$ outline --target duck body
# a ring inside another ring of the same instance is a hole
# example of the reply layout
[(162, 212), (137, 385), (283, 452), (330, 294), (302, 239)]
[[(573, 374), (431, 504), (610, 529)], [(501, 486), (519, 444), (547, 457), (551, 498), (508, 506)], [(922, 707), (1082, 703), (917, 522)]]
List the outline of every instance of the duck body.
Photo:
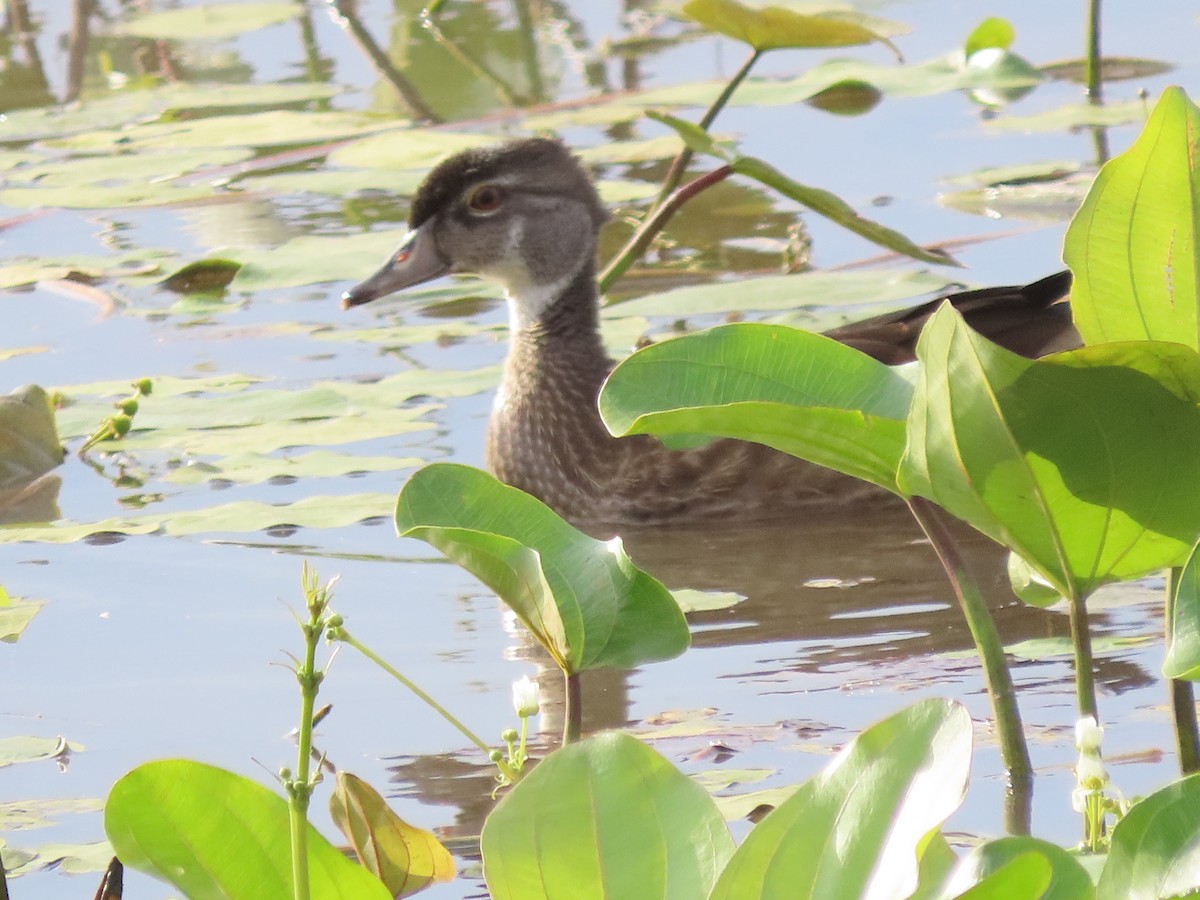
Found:
[[(607, 215), (586, 172), (562, 145), (552, 140), (531, 139), (458, 154), (434, 168), (414, 197), (408, 236), (383, 269), (344, 295), (343, 306), (354, 306), (451, 272), (472, 272), (505, 284), (511, 325), (508, 352), (487, 433), (486, 462), (498, 479), (534, 495), (575, 524), (595, 526), (770, 520), (828, 506), (882, 501), (892, 495), (876, 487), (757, 444), (723, 438), (689, 450), (670, 450), (650, 436), (613, 437), (606, 429), (597, 410), (597, 396), (613, 365), (601, 342), (595, 267), (596, 236)], [(1071, 283), (1066, 272), (1022, 288), (991, 288), (949, 297), (991, 339), (1031, 356), (1078, 344), (1064, 299)], [(921, 326), (940, 300), (837, 329), (827, 334), (890, 364), (910, 361)]]

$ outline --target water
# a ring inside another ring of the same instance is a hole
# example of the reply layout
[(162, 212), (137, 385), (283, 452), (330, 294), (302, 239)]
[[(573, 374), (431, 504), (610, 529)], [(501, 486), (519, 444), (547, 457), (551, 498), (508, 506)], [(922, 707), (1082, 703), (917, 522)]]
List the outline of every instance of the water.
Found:
[[(0, 650), (0, 735), (62, 735), (85, 746), (63, 767), (28, 763), (0, 773), (0, 800), (103, 796), (122, 772), (145, 760), (186, 755), (262, 780), (294, 757), (287, 738), (299, 706), (285, 653), (300, 651), (294, 620), (301, 558), (310, 559), (324, 577), (340, 574), (335, 603), (354, 632), (489, 739), (512, 724), (508, 684), (545, 666), (493, 596), (420, 543), (396, 540), (390, 525), (361, 524), (282, 535), (209, 532), (195, 537), (140, 536), (109, 544), (0, 544), (0, 585), (46, 604), (21, 640)], [(744, 604), (693, 617), (694, 648), (682, 658), (629, 673), (600, 673), (585, 683), (588, 728), (631, 726), (689, 773), (730, 766), (770, 771), (757, 788), (798, 783), (864, 726), (924, 696), (952, 696), (966, 704), (978, 726), (972, 789), (947, 829), (964, 834), (998, 833), (1003, 787), (987, 701), (965, 627), (932, 555), (903, 515), (861, 521), (852, 514), (770, 533), (627, 535), (633, 556), (670, 583), (740, 590)], [(402, 301), (347, 314), (336, 308), (340, 291), (367, 273), (330, 259), (327, 284), (256, 292), (208, 319), (171, 310), (178, 297), (152, 287), (109, 286), (111, 307), (41, 289), (1, 294), (6, 323), (0, 349), (44, 345), (49, 349), (4, 360), (4, 391), (29, 381), (52, 386), (151, 376), (247, 372), (291, 391), (321, 382), (379, 378), (410, 367), (465, 371), (499, 362), (504, 350), (501, 306), (417, 308)], [(866, 117), (837, 118), (803, 107), (731, 108), (717, 127), (800, 180), (830, 188), (868, 214), (920, 240), (979, 239), (956, 250), (974, 283), (1027, 281), (1056, 269), (1062, 226), (970, 216), (936, 204), (941, 179), (988, 165), (1092, 157), (1088, 135), (995, 133), (960, 94), (886, 100)], [(342, 652), (321, 691), (334, 710), (317, 739), (331, 760), (387, 790), (400, 814), (417, 825), (473, 835), (488, 806), (489, 772), (455, 732), (351, 653)], [(255, 202), (179, 209), (57, 211), (0, 232), (0, 256), (106, 254), (128, 247), (155, 247), (196, 259), (223, 246), (272, 245), (297, 234), (355, 232), (361, 217), (397, 230), (403, 203), (269, 193)], [(1175, 771), (1156, 639), (1100, 655), (1099, 680), (1114, 780), (1129, 797), (1163, 784)], [(122, 496), (164, 493), (148, 510), (203, 509), (232, 499), (284, 503), (319, 494), (396, 493), (405, 472), (215, 489), (167, 483), (169, 453), (147, 450), (126, 460), (146, 485), (122, 490), (71, 456), (61, 470), (63, 516), (84, 523), (126, 513)], [(1057, 659), (1015, 663), (1014, 674), (1038, 772), (1034, 833), (1069, 843), (1078, 827), (1069, 807), (1074, 709), (1069, 662)], [(770, 268), (795, 207), (744, 191), (729, 195), (751, 205), (751, 215), (685, 211), (673, 228), (710, 278), (734, 261), (744, 268)], [(1173, 0), (1147, 11), (1115, 5), (1105, 10), (1108, 53), (1165, 58), (1180, 66), (1173, 74), (1110, 86), (1114, 100), (1175, 83), (1200, 91), (1192, 47), (1198, 25), (1192, 5)], [(357, 442), (352, 452), (479, 463), (489, 401), (487, 392), (447, 399), (426, 430)], [(191, 50), (192, 69), (240, 73), (258, 83), (297, 78), (305, 67), (295, 22)], [(872, 5), (870, 11), (912, 23), (913, 33), (897, 40), (912, 62), (953, 49), (981, 15), (972, 3), (928, 0)], [(1079, 55), (1082, 6), (1022, 3), (1003, 10), (1018, 28), (1017, 50), (1036, 63)], [(313, 9), (316, 45), (346, 92), (332, 102), (341, 109), (390, 107), (370, 68), (319, 8)], [(741, 49), (708, 39), (682, 44), (644, 62), (641, 75), (650, 87), (729, 75), (743, 58)], [(999, 556), (976, 540), (970, 544), (1006, 642), (1067, 634), (1064, 615), (1021, 608), (1007, 597)], [(1154, 636), (1162, 629), (1156, 585), (1117, 589), (1096, 600), (1097, 633)], [(394, 323), (447, 326), (463, 317), (476, 328), (463, 338), (390, 350), (376, 343), (323, 341), (326, 332)], [(52, 828), (4, 833), (10, 847), (99, 840), (103, 824), (95, 814), (62, 815)], [(817, 266), (830, 267), (876, 255), (863, 241), (807, 216)], [(42, 3), (40, 44), (54, 92), (61, 91), (65, 61), (56, 39), (67, 27), (64, 4)], [(92, 890), (94, 874), (63, 886), (61, 873), (39, 872), (14, 882), (14, 896), (29, 898)], [(1077, 99), (1077, 87), (1057, 83), (1042, 86), (1013, 110), (1029, 114)], [(362, 4), (364, 19), (381, 40), (399, 34), (404, 12), (375, 1)], [(615, 17), (590, 4), (575, 4), (589, 41), (620, 34)], [(582, 80), (569, 61), (548, 52), (559, 98), (580, 96)], [(782, 52), (765, 61), (764, 72), (794, 75), (827, 54)], [(477, 872), (427, 894), (452, 899), (481, 893)], [(487, 105), (476, 91), (448, 99), (477, 119)], [(127, 897), (167, 896), (164, 887), (131, 877)], [(654, 738), (661, 721), (697, 722), (686, 736)], [(563, 133), (580, 146), (602, 142), (595, 128), (575, 125)], [(753, 253), (734, 253), (713, 234), (754, 237)], [(885, 62), (890, 54), (877, 46), (835, 54)], [(609, 177), (657, 171), (651, 164), (606, 169)], [(736, 751), (728, 763), (711, 759), (710, 739)], [(1127, 145), (1136, 130), (1127, 126), (1111, 133), (1115, 151)], [(449, 3), (452, 18), (495, 13)], [(542, 722), (549, 745), (559, 724), (552, 708)], [(770, 209), (769, 243), (753, 230)], [(644, 291), (666, 285), (645, 276), (630, 282)], [(117, 62), (127, 59), (129, 44), (114, 43)], [(0, 222), (26, 211), (0, 206)]]

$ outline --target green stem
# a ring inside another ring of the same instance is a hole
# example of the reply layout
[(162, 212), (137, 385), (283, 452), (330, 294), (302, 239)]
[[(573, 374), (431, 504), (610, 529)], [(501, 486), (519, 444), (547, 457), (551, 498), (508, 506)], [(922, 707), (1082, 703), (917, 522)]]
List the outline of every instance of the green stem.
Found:
[(731, 166), (725, 165), (692, 181), (680, 188), (646, 220), (638, 228), (622, 250), (606, 266), (598, 279), (599, 290), (603, 294), (615, 281), (619, 279), (652, 242), (682, 205), (702, 191), (734, 174)]
[[(1181, 775), (1188, 775), (1200, 770), (1200, 725), (1197, 721), (1193, 683), (1180, 679), (1170, 679), (1170, 689), (1177, 750)], [(1172, 568), (1168, 573), (1166, 588), (1167, 593), (1164, 614), (1165, 644), (1170, 647), (1174, 637), (1173, 632), (1176, 599), (1180, 569)]]
[[(344, 628), (339, 628), (336, 639), (347, 644), (369, 659), (397, 680), (440, 715), (486, 755), (490, 756), (492, 749), (458, 719), (432, 697), (413, 682), (375, 653), (356, 639)], [(503, 773), (515, 782), (521, 777), (505, 762), (502, 760), (496, 763)]]
[(1093, 661), (1085, 597), (1069, 597), (1068, 601), (1072, 643), (1074, 648), (1077, 704), (1079, 717), (1092, 716), (1099, 723), (1099, 717), (1094, 684)]
[(316, 647), (323, 631), (322, 612), (313, 607), (309, 597), (310, 618), (303, 628), (305, 640), (305, 658), (297, 673), (297, 679), (300, 685), (302, 702), (297, 744), (297, 765), (288, 790), (289, 820), (292, 857), (293, 893), (295, 900), (308, 900), (310, 892), (307, 850), (308, 825), (307, 814), (311, 792), (309, 773), (312, 745), (313, 716), (319, 681), (315, 668)]
[(1006, 807), (1006, 830), (1014, 835), (1030, 833), (1033, 771), (1024, 734), (1015, 690), (1005, 658), (1003, 644), (982, 594), (961, 557), (954, 539), (939, 508), (930, 501), (919, 497), (907, 498), (909, 508), (931, 542), (947, 574), (983, 663), (986, 686), (992, 703), (1003, 759), (1008, 773), (1009, 789)]
[(1086, 91), (1089, 102), (1096, 104), (1101, 102), (1102, 83), (1101, 60), (1101, 0), (1090, 0), (1088, 8), (1086, 67)]
[[(755, 49), (750, 55), (706, 112), (697, 125), (706, 132), (761, 56), (763, 51)], [(690, 148), (685, 147), (672, 162), (659, 194), (651, 207), (652, 211), (657, 210), (681, 182), (684, 172), (695, 155)]]
[(563, 746), (579, 741), (581, 735), (582, 705), (579, 673), (569, 673), (564, 672), (566, 681), (565, 710), (565, 725), (563, 739)]

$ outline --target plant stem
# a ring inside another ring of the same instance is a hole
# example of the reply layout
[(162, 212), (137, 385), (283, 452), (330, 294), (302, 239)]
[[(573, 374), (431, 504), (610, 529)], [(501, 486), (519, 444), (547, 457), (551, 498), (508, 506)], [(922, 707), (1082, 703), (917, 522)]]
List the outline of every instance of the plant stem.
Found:
[(1094, 686), (1093, 661), (1085, 598), (1081, 597), (1069, 597), (1068, 601), (1072, 643), (1074, 648), (1077, 704), (1079, 717), (1091, 716), (1100, 722)]
[[(1181, 679), (1170, 679), (1170, 689), (1177, 750), (1181, 775), (1188, 775), (1200, 770), (1200, 726), (1197, 721), (1194, 693), (1192, 683)], [(1167, 592), (1164, 613), (1165, 643), (1169, 648), (1173, 640), (1173, 630), (1176, 598), (1180, 568), (1172, 568), (1168, 573), (1166, 588)]]
[(603, 293), (618, 279), (647, 248), (669, 220), (683, 204), (699, 193), (733, 174), (732, 166), (725, 165), (699, 177), (680, 188), (648, 218), (644, 220), (622, 250), (607, 265), (598, 278), (599, 290)]
[[(486, 755), (490, 755), (493, 750), (457, 718), (447, 710), (430, 695), (375, 653), (356, 639), (344, 628), (338, 628), (336, 639), (347, 644), (369, 659), (397, 680), (440, 715)], [(521, 777), (505, 762), (501, 760), (495, 764), (515, 782)]]
[[(732, 95), (749, 73), (762, 54), (762, 50), (753, 50), (750, 55), (706, 112), (697, 125), (706, 132), (717, 116), (727, 104)], [(695, 155), (689, 147), (684, 147), (672, 162), (664, 181), (663, 187), (650, 208), (655, 212), (679, 184), (688, 165)]]
[(1086, 64), (1086, 92), (1089, 102), (1096, 104), (1101, 102), (1102, 83), (1101, 60), (1101, 0), (1089, 0), (1087, 26), (1088, 30), (1087, 39)]
[(1013, 835), (1030, 833), (1033, 772), (1010, 671), (1005, 660), (1002, 642), (982, 594), (963, 561), (940, 508), (930, 501), (920, 497), (911, 497), (907, 499), (909, 508), (931, 542), (948, 576), (982, 660), (987, 688), (993, 707), (1002, 754), (1009, 778), (1009, 792), (1006, 807), (1006, 830)]
[(579, 741), (581, 734), (582, 708), (580, 682), (580, 673), (564, 673), (566, 684), (565, 707), (565, 723), (563, 739), (563, 746)]
[(296, 900), (308, 900), (310, 892), (307, 850), (308, 825), (307, 814), (311, 792), (309, 773), (312, 745), (313, 715), (320, 678), (315, 667), (316, 648), (324, 630), (323, 610), (314, 601), (317, 589), (315, 577), (309, 578), (310, 571), (306, 565), (302, 582), (305, 586), (306, 604), (310, 613), (309, 620), (302, 626), (305, 642), (305, 657), (296, 673), (301, 692), (302, 701), (297, 743), (297, 763), (294, 773), (287, 786), (292, 859), (293, 895)]

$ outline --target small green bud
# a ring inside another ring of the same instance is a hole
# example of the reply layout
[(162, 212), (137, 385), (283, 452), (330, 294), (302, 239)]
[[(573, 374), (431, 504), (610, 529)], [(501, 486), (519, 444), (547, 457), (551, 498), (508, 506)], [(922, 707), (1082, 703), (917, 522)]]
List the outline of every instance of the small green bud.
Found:
[(113, 432), (118, 436), (123, 436), (127, 434), (131, 428), (132, 420), (128, 415), (123, 414), (119, 414), (109, 419)]
[(287, 766), (280, 768), (278, 775), (281, 781), (287, 782), (292, 780), (293, 774), (291, 769)]
[(116, 405), (123, 413), (131, 417), (138, 413), (139, 405), (136, 398), (131, 397), (121, 401)]
[(344, 618), (339, 614), (333, 614), (327, 619), (326, 624), (327, 628), (332, 629), (340, 628), (344, 626)]
[(516, 741), (519, 736), (518, 732), (514, 729), (510, 728), (504, 730), (501, 734), (501, 739), (508, 743)]
[(503, 755), (501, 751), (497, 749), (493, 749), (489, 754), (489, 759), (494, 763), (499, 763), (503, 759)]
[(144, 396), (149, 396), (152, 392), (152, 382), (150, 378), (142, 378), (133, 384), (136, 390), (140, 392)]

